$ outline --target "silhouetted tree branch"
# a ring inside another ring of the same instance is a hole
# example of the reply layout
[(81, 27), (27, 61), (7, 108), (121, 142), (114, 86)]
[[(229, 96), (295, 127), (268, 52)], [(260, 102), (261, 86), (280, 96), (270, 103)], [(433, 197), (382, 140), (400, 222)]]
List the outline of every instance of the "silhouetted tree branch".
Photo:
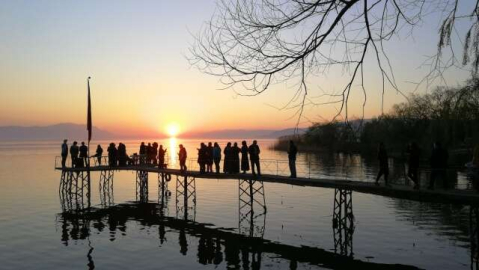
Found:
[[(332, 97), (328, 104), (339, 104), (336, 118), (344, 113), (344, 118), (348, 120), (348, 103), (350, 95), (359, 82), (363, 97), (363, 117), (367, 98), (367, 93), (364, 83), (364, 66), (367, 61), (374, 61), (380, 72), (382, 83), (382, 97), (386, 88), (390, 87), (402, 94), (395, 80), (393, 69), (384, 47), (384, 43), (408, 30), (410, 31), (431, 13), (443, 14), (443, 22), (440, 28), (437, 52), (426, 64), (430, 66), (430, 71), (421, 83), (429, 84), (438, 78), (442, 78), (444, 71), (451, 67), (470, 68), (473, 76), (477, 76), (479, 65), (479, 0), (473, 0), (467, 4), (458, 0), (286, 0), (219, 0), (217, 12), (200, 33), (191, 49), (192, 57), (190, 61), (204, 72), (219, 77), (227, 89), (240, 84), (241, 90), (236, 93), (245, 96), (255, 96), (264, 92), (273, 85), (287, 81), (297, 83), (296, 91), (289, 102), (281, 109), (294, 109), (299, 122), (303, 114), (305, 106), (318, 106), (326, 102), (316, 102), (314, 98), (308, 97), (308, 78), (330, 72), (331, 67), (341, 67), (347, 77), (347, 82), (339, 93), (326, 93)], [(454, 38), (455, 26), (459, 20), (467, 22), (470, 27), (465, 37)], [(462, 60), (458, 60), (454, 52), (458, 48), (453, 42), (461, 42)], [(460, 10), (460, 5), (466, 5), (466, 12)], [(443, 52), (449, 48), (447, 55)]]

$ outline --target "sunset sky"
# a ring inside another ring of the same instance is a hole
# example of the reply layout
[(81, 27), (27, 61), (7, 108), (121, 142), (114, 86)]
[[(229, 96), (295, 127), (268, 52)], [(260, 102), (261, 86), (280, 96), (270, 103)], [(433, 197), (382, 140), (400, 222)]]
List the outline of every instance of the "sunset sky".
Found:
[[(68, 122), (84, 124), (86, 120), (86, 79), (90, 75), (93, 100), (93, 120), (95, 126), (115, 132), (154, 133), (164, 133), (170, 123), (178, 123), (180, 132), (223, 129), (277, 129), (295, 127), (296, 120), (291, 111), (280, 111), (275, 108), (284, 105), (295, 92), (287, 85), (278, 85), (259, 97), (239, 97), (231, 90), (219, 90), (222, 86), (216, 78), (202, 73), (188, 62), (188, 49), (193, 43), (192, 35), (198, 32), (202, 24), (212, 16), (215, 10), (215, 0), (141, 1), (22, 1), (0, 0), (0, 96), (0, 125), (45, 125)], [(396, 72), (396, 79), (404, 92), (411, 93), (415, 86), (406, 81), (418, 81), (427, 73), (427, 69), (419, 69), (422, 62), (436, 50), (440, 20), (432, 15), (431, 20), (417, 28), (411, 38), (392, 41), (388, 47), (390, 57)], [(366, 117), (373, 117), (381, 113), (380, 87), (372, 64), (368, 81), (369, 96), (366, 111)], [(329, 74), (327, 79), (321, 77), (311, 81), (311, 96), (320, 95), (320, 89), (340, 88), (335, 83), (342, 80), (342, 74)], [(336, 111), (330, 106), (307, 109), (307, 117), (314, 121), (329, 119)], [(386, 111), (395, 103), (405, 100), (390, 88), (386, 93), (384, 106)], [(450, 85), (462, 84), (469, 74), (464, 72), (453, 72), (447, 75)], [(350, 105), (353, 116), (360, 116), (360, 101), (354, 101), (354, 93)]]

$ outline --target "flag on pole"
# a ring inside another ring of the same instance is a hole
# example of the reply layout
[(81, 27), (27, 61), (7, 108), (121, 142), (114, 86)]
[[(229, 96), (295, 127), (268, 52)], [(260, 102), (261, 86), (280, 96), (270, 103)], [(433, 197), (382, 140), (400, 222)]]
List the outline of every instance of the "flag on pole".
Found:
[(90, 82), (91, 77), (88, 77), (88, 103), (87, 120), (88, 140), (89, 143), (91, 141), (92, 133), (92, 121), (91, 104), (90, 87), (89, 80)]

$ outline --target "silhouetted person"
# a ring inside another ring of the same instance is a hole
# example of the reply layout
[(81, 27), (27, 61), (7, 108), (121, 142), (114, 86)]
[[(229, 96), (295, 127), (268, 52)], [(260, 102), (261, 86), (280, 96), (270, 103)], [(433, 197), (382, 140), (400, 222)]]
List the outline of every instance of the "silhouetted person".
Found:
[(109, 162), (109, 166), (114, 167), (117, 165), (117, 155), (118, 155), (116, 147), (114, 143), (110, 143), (109, 147), (107, 149)]
[(152, 146), (152, 157), (151, 157), (153, 162), (151, 162), (155, 165), (157, 164), (157, 160), (156, 158), (158, 154), (158, 143), (154, 142)]
[(148, 145), (146, 147), (146, 162), (147, 164), (151, 164), (152, 162), (153, 148), (151, 144), (152, 143), (148, 143)]
[(430, 160), (431, 164), (431, 171), (429, 189), (434, 189), (436, 178), (441, 177), (443, 182), (444, 188), (447, 188), (447, 179), (446, 174), (448, 155), (447, 151), (442, 147), (440, 142), (435, 142), (433, 146), (433, 150), (432, 151)]
[(384, 178), (386, 186), (389, 186), (388, 179), (389, 172), (388, 155), (387, 151), (386, 151), (384, 143), (380, 142), (378, 149), (378, 156), (377, 156), (379, 163), (379, 171), (376, 180), (375, 184), (379, 186), (379, 180), (381, 176), (384, 176)]
[(199, 150), (198, 148), (198, 161), (200, 168), (200, 173), (202, 174), (206, 172), (206, 166), (207, 152), (207, 148), (205, 144), (201, 142)]
[(79, 149), (75, 140), (70, 148), (71, 162), (72, 167), (76, 167), (77, 163), (77, 161), (79, 153)]
[(131, 165), (138, 165), (140, 161), (140, 158), (138, 154), (137, 153), (133, 153), (131, 160)]
[(419, 172), (420, 154), (420, 150), (418, 146), (415, 142), (414, 142), (409, 145), (408, 154), (409, 154), (408, 159), (408, 176), (414, 183), (414, 189), (419, 189)]
[(160, 145), (158, 151), (158, 167), (161, 169), (165, 168), (165, 155), (167, 151), (167, 148), (163, 149), (163, 147), (164, 146)]
[[(254, 140), (252, 145), (250, 145), (249, 150), (250, 157), (251, 163), (251, 167), (253, 175), (257, 175), (256, 174), (257, 171), (257, 173), (260, 177), (261, 175), (260, 164), (260, 160), (259, 156), (260, 152), (260, 149), (258, 145), (256, 140)], [(256, 167), (256, 173), (255, 169)]]
[(297, 148), (293, 141), (291, 139), (290, 142), (290, 146), (289, 144), (288, 154), (289, 166), (291, 175), (290, 176), (291, 178), (295, 178), (297, 177), (296, 170), (296, 162)]
[(102, 145), (98, 145), (96, 150), (96, 154), (92, 157), (96, 157), (97, 159), (98, 165), (100, 165), (101, 167), (102, 161), (103, 150), (101, 146)]
[(231, 142), (228, 142), (226, 147), (224, 149), (224, 159), (223, 172), (226, 173), (230, 173), (231, 169)]
[(87, 165), (88, 163), (88, 147), (84, 144), (86, 143), (82, 142), (80, 147), (79, 149), (80, 155), (82, 166), (83, 168), (83, 165)]
[(245, 173), (250, 170), (249, 151), (249, 149), (246, 143), (246, 141), (242, 141), (241, 154), (241, 170), (244, 174)]
[(180, 164), (180, 171), (182, 172), (186, 172), (187, 170), (186, 162), (187, 156), (187, 152), (185, 148), (184, 148), (182, 144), (180, 144), (179, 147), (179, 153), (178, 153)]
[(140, 146), (139, 154), (140, 156), (140, 164), (144, 164), (146, 162), (146, 158), (147, 150), (146, 146), (144, 142), (142, 142)]
[(218, 143), (216, 142), (214, 143), (213, 152), (213, 159), (215, 166), (216, 173), (219, 173), (220, 171), (221, 153), (221, 149)]
[(118, 150), (118, 165), (121, 167), (125, 167), (127, 164), (128, 159), (129, 159), (126, 151), (126, 147), (123, 143), (119, 143)]
[(211, 173), (213, 172), (212, 168), (213, 162), (213, 147), (211, 142), (209, 142), (206, 151), (206, 172)]
[(64, 139), (63, 144), (61, 146), (61, 158), (62, 158), (61, 162), (62, 168), (65, 168), (66, 166), (66, 161), (68, 154), (68, 150), (67, 139)]
[(231, 173), (239, 173), (240, 171), (240, 159), (239, 154), (241, 150), (240, 149), (238, 146), (239, 145), (235, 142), (231, 148)]

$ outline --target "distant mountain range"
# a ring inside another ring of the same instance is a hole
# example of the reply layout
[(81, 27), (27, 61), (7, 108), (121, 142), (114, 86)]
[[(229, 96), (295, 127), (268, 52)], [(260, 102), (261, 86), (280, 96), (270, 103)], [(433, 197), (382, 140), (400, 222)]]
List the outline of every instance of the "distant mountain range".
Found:
[[(0, 141), (24, 141), (47, 140), (57, 140), (59, 141), (64, 139), (82, 141), (87, 140), (87, 131), (85, 125), (65, 123), (47, 126), (0, 126)], [(278, 138), (282, 136), (293, 135), (295, 129), (271, 130), (273, 129), (255, 130), (237, 129), (239, 130), (223, 130), (182, 134), (181, 138), (225, 138), (223, 139), (233, 138), (240, 139), (238, 138), (253, 139)], [(94, 140), (120, 139), (127, 138), (133, 139), (141, 136), (122, 136), (94, 127), (93, 130), (93, 136)], [(299, 129), (298, 131), (301, 135), (307, 129)]]
[[(23, 141), (46, 140), (61, 140), (65, 139), (81, 141), (87, 139), (87, 132), (86, 125), (82, 125), (69, 123), (64, 123), (55, 125), (45, 126), (6, 126), (0, 127), (0, 140), (7, 141)], [(97, 140), (107, 139), (116, 137), (113, 133), (94, 127), (93, 130), (94, 138)]]
[[(204, 132), (198, 132), (185, 134), (180, 137), (191, 138), (199, 138), (208, 139), (210, 138), (237, 139), (243, 138), (248, 139), (252, 139), (256, 138), (259, 139), (274, 138), (278, 138), (283, 136), (294, 135), (296, 129), (292, 128), (290, 129), (277, 130), (269, 129), (252, 130), (244, 129), (236, 129), (220, 130)], [(302, 134), (307, 130), (302, 128), (298, 129), (298, 133)]]

